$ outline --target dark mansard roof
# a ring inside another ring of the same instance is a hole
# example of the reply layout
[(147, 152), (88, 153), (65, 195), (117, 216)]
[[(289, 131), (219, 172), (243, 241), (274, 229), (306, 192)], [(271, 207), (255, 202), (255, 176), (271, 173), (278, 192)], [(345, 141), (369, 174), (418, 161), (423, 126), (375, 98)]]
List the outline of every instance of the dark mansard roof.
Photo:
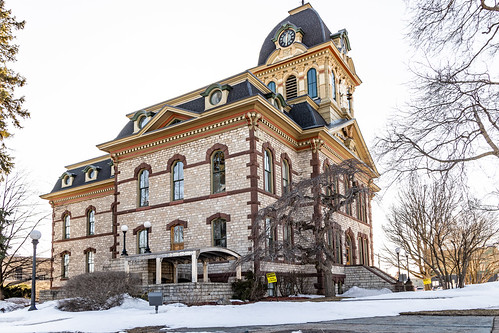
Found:
[(265, 39), (260, 51), (258, 63), (259, 66), (265, 64), (267, 59), (275, 49), (275, 44), (272, 40), (280, 28), (287, 23), (294, 25), (303, 31), (303, 38), (302, 43), (308, 48), (310, 48), (328, 41), (331, 39), (331, 33), (317, 12), (312, 8), (308, 8), (299, 12), (289, 16), (277, 24), (271, 31)]

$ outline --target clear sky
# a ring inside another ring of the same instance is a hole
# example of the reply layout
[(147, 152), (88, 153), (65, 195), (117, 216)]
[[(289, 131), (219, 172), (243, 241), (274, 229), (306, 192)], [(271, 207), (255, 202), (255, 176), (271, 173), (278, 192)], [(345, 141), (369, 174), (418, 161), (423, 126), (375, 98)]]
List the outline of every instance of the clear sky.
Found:
[[(27, 78), (28, 85), (19, 92), (26, 96), (25, 106), (31, 113), (31, 117), (7, 144), (12, 148), (18, 167), (27, 170), (34, 180), (33, 190), (39, 195), (50, 192), (58, 178), (65, 170), (64, 166), (103, 155), (95, 146), (114, 138), (127, 122), (126, 114), (199, 88), (256, 66), (261, 45), (272, 28), (288, 15), (288, 11), (301, 5), (301, 0), (254, 0), (250, 1), (216, 0), (177, 1), (155, 0), (130, 1), (126, 0), (6, 0), (6, 5), (19, 20), (26, 20), (25, 29), (16, 33), (20, 51), (14, 69)], [(332, 32), (347, 28), (352, 49), (349, 55), (353, 58), (357, 72), (363, 83), (357, 89), (354, 96), (356, 117), (368, 145), (372, 145), (374, 137), (383, 126), (390, 112), (403, 103), (407, 94), (404, 84), (409, 78), (406, 68), (409, 55), (408, 48), (403, 40), (405, 6), (402, 0), (361, 0), (355, 1), (333, 0), (312, 0), (311, 4)], [(379, 225), (384, 219), (381, 207), (375, 207), (375, 248), (381, 247)], [(50, 231), (48, 221), (43, 231), (41, 245), (49, 249)]]

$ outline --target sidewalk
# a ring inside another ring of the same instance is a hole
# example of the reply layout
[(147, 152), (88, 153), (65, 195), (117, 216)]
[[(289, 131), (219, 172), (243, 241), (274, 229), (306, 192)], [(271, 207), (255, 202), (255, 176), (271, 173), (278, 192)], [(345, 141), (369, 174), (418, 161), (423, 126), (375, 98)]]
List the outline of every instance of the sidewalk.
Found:
[[(386, 332), (443, 333), (443, 332), (464, 333), (499, 333), (499, 317), (485, 316), (409, 316), (403, 315), (401, 316), (378, 317), (351, 319), (313, 323), (295, 324), (272, 326), (230, 327), (194, 328), (170, 329), (166, 332), (206, 332), (229, 333), (261, 333), (265, 332), (280, 333), (288, 333), (301, 331), (301, 333), (324, 333), (369, 332), (377, 333)], [(152, 333), (161, 332), (156, 328), (149, 328), (152, 330), (128, 330), (129, 333)]]

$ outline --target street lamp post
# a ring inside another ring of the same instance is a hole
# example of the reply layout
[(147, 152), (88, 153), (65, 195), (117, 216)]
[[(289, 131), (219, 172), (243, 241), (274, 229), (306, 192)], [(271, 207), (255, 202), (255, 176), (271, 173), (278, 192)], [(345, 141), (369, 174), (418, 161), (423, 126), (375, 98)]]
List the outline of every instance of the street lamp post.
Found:
[(406, 250), (407, 268), (407, 280), (405, 284), (405, 290), (408, 291), (414, 291), (414, 286), (411, 280), (410, 281), (409, 270), (409, 263), (408, 258), (409, 260), (409, 255)]
[(398, 275), (398, 281), (401, 281), (400, 276), (400, 251), (401, 251), (400, 247), (397, 247), (395, 250), (397, 255), (397, 259)]
[(406, 251), (407, 266), (407, 279), (408, 283), (410, 281), (409, 270), (409, 260), (408, 262), (409, 256), (407, 252)]
[(396, 247), (395, 251), (397, 255), (397, 260), (398, 274), (398, 278), (395, 287), (395, 291), (401, 292), (399, 291), (404, 291), (404, 285), (402, 279), (401, 281), (400, 266), (400, 251), (401, 251), (400, 247)]
[(38, 243), (38, 241), (41, 237), (41, 232), (37, 230), (33, 230), (32, 232), (31, 230), (30, 237), (32, 238), (33, 250), (32, 271), (32, 277), (31, 298), (31, 305), (28, 311), (37, 310), (36, 305), (35, 307), (36, 287), (36, 247)]
[(151, 251), (149, 247), (149, 232), (151, 225), (152, 224), (148, 221), (146, 221), (145, 223), (144, 221), (144, 226), (146, 229), (146, 248), (144, 252), (147, 253), (151, 253)]
[(128, 227), (127, 225), (123, 225), (121, 226), (121, 230), (123, 233), (123, 249), (121, 255), (124, 256), (128, 256), (128, 254), (126, 250), (126, 232), (128, 231)]

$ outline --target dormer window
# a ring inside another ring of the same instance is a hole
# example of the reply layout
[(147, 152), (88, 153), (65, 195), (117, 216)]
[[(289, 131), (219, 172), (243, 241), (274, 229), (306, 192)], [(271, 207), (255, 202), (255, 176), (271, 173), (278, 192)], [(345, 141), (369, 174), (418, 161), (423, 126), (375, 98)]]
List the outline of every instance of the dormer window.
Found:
[(85, 175), (85, 182), (92, 181), (97, 179), (98, 171), (99, 173), (100, 168), (92, 165), (85, 167), (82, 171)]
[(233, 89), (229, 84), (222, 85), (217, 83), (209, 86), (205, 91), (201, 93), (201, 96), (205, 97), (205, 111), (210, 109), (227, 103), (229, 92)]
[(268, 87), (272, 92), (276, 93), (276, 83), (274, 81), (270, 81), (272, 82), (269, 82), (267, 86), (268, 86)]
[(61, 187), (63, 188), (72, 186), (75, 175), (69, 172), (66, 172), (60, 177), (61, 181)]
[(136, 133), (143, 129), (149, 122), (155, 114), (152, 112), (146, 111), (142, 110), (144, 111), (139, 111), (135, 113), (131, 119), (134, 123), (134, 133)]
[(138, 128), (141, 129), (149, 122), (150, 118), (144, 115), (145, 116), (141, 116), (138, 121)]
[(216, 90), (211, 94), (210, 99), (210, 103), (213, 105), (217, 105), (222, 99), (222, 91), (220, 90)]

